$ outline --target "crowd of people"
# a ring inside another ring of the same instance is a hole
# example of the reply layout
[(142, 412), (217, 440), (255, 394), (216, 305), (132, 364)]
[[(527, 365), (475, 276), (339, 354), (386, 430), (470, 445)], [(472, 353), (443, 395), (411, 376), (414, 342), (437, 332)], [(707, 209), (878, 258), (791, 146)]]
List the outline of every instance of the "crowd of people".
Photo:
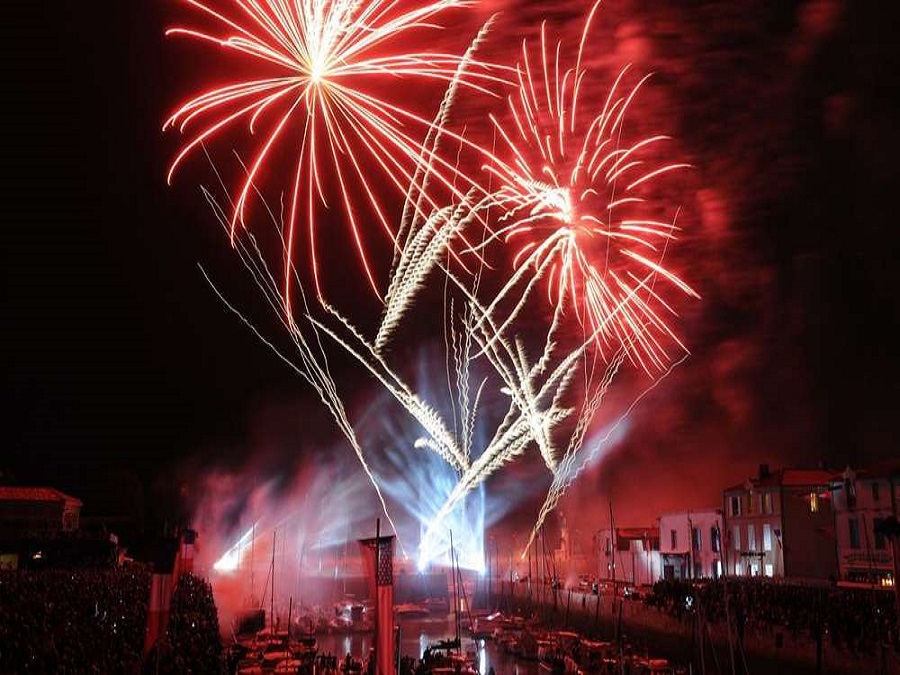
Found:
[(63, 570), (0, 570), (0, 673), (135, 673), (141, 671), (167, 673), (222, 673), (222, 651), (217, 615), (210, 584), (190, 574), (181, 575), (172, 598), (167, 634), (145, 658), (144, 652), (151, 586), (151, 568), (140, 564), (128, 564), (119, 567)]
[(27, 673), (134, 672), (140, 669), (147, 618), (150, 582), (150, 569), (140, 564), (116, 568), (31, 571), (0, 571), (0, 672)]
[(215, 674), (222, 673), (224, 664), (222, 644), (219, 633), (219, 623), (211, 586), (208, 581), (190, 574), (181, 574), (172, 596), (171, 611), (165, 638), (148, 654), (144, 666), (144, 672), (177, 674), (190, 673), (197, 675), (206, 673)]
[(677, 580), (657, 582), (647, 602), (680, 617), (701, 613), (705, 621), (712, 623), (731, 622), (740, 638), (748, 630), (764, 633), (781, 630), (795, 637), (805, 636), (815, 640), (827, 639), (835, 646), (857, 651), (871, 651), (876, 645), (891, 642), (898, 647), (898, 625), (893, 593), (879, 590), (841, 588), (834, 586), (789, 584), (766, 579), (740, 579), (728, 578), (695, 583)]

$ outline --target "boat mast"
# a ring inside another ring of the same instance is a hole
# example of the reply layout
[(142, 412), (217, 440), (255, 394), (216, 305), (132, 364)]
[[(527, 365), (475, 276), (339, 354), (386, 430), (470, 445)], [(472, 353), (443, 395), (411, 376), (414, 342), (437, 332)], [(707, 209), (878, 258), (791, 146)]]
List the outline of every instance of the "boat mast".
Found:
[(275, 633), (275, 616), (274, 603), (275, 581), (275, 564), (276, 540), (277, 530), (273, 530), (273, 543), (271, 563), (271, 577), (272, 581), (271, 590), (271, 624), (273, 637)]

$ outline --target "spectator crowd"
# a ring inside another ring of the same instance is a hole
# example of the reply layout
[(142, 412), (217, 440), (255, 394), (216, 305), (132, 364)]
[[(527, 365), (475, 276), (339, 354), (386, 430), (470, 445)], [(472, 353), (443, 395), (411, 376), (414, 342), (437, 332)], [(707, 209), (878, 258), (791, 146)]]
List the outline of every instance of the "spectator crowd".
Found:
[(26, 570), (0, 570), (0, 673), (137, 673), (142, 671), (166, 673), (222, 673), (222, 649), (217, 614), (209, 583), (190, 574), (182, 574), (173, 594), (167, 634), (145, 658), (143, 652), (147, 626), (151, 573), (148, 565), (128, 564), (116, 568), (30, 571)]
[(0, 571), (0, 673), (33, 673), (134, 672), (140, 669), (147, 618), (150, 582), (150, 568), (140, 565), (130, 565), (119, 568), (33, 571)]
[(748, 629), (762, 634), (781, 629), (794, 637), (804, 636), (814, 640), (827, 639), (836, 647), (849, 649), (855, 652), (872, 652), (877, 645), (890, 642), (899, 648), (897, 619), (893, 593), (880, 590), (842, 588), (835, 586), (790, 584), (763, 579), (741, 579), (727, 578), (693, 583), (686, 581), (659, 581), (646, 601), (680, 618), (701, 613), (705, 621), (713, 624), (731, 622), (740, 638)]

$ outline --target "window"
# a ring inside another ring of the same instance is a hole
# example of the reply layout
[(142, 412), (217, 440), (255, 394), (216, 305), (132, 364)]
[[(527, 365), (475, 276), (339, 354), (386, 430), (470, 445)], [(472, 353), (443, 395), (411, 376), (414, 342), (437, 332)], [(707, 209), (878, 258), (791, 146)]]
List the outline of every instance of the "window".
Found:
[(677, 531), (674, 529), (670, 530), (671, 550), (673, 551), (677, 551)]
[(701, 533), (700, 528), (692, 528), (692, 547), (694, 551), (700, 551), (702, 546)]
[(873, 503), (878, 503), (880, 498), (879, 482), (873, 481), (871, 484), (872, 499)]
[(850, 509), (855, 508), (856, 504), (856, 494), (855, 483), (849, 479), (845, 479), (844, 483), (844, 487), (846, 496), (847, 507)]
[(849, 526), (849, 531), (850, 547), (853, 549), (860, 549), (860, 535), (859, 522), (857, 518), (850, 518), (848, 522)]
[(767, 552), (772, 551), (772, 534), (771, 525), (766, 522), (763, 526), (763, 550)]
[(741, 576), (742, 572), (741, 562), (737, 561), (736, 561), (734, 566), (735, 570), (735, 575), (737, 576)]
[(696, 561), (694, 564), (694, 578), (697, 579), (702, 578), (703, 574), (702, 566), (702, 562)]
[(755, 528), (753, 524), (749, 524), (747, 527), (747, 543), (748, 551), (756, 551), (756, 545)]
[(718, 525), (712, 527), (710, 531), (711, 550), (717, 553), (721, 551), (721, 534)]
[(723, 572), (722, 561), (716, 559), (714, 567), (714, 578), (718, 578), (722, 576)]
[(741, 546), (740, 527), (737, 525), (733, 525), (732, 531), (733, 547), (735, 551), (741, 551)]
[(774, 575), (774, 569), (773, 564), (769, 563), (765, 563), (765, 576), (769, 577), (773, 577)]
[(882, 521), (885, 519), (879, 518), (873, 518), (874, 542), (875, 549), (881, 550), (885, 549), (886, 543), (884, 534), (880, 530), (882, 526)]
[(809, 494), (809, 510), (811, 514), (817, 513), (819, 509), (818, 500), (818, 495), (815, 491)]
[(731, 496), (730, 499), (730, 516), (741, 516), (741, 496)]
[(746, 503), (747, 508), (746, 511), (747, 515), (753, 515), (753, 509), (754, 495), (748, 493)]
[(773, 513), (772, 494), (773, 493), (768, 492), (761, 494), (762, 504), (762, 509), (761, 509), (764, 514), (769, 515)]

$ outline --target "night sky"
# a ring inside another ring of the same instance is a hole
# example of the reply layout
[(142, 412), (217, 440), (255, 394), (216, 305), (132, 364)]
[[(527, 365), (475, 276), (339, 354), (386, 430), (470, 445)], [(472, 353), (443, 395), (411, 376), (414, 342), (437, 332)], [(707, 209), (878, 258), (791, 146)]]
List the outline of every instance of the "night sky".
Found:
[[(651, 508), (664, 509), (674, 502), (671, 480), (738, 483), (760, 462), (858, 464), (898, 454), (898, 268), (896, 74), (900, 66), (889, 19), (863, 2), (660, 3), (629, 1), (607, 3), (601, 11), (601, 43), (634, 53), (644, 70), (656, 70), (670, 113), (662, 116), (696, 167), (696, 192), (684, 203), (697, 224), (684, 243), (691, 266), (686, 274), (705, 299), (685, 308), (683, 333), (694, 355), (635, 419), (635, 432), (581, 489), (611, 491), (622, 497), (637, 478), (663, 495)], [(5, 431), (0, 467), (6, 480), (55, 484), (88, 496), (102, 477), (122, 476), (148, 490), (180, 467), (249, 456), (262, 410), (293, 400), (302, 411), (316, 407), (298, 381), (220, 304), (197, 266), (209, 267), (239, 304), (252, 305), (255, 295), (228, 272), (236, 267), (227, 240), (210, 215), (190, 174), (170, 189), (163, 176), (179, 139), (159, 128), (177, 100), (186, 93), (184, 53), (163, 37), (164, 27), (184, 10), (174, 1), (65, 3), (37, 0), (5, 9), (3, 162)], [(551, 20), (579, 15), (569, 2)], [(337, 437), (321, 415), (322, 435)]]

